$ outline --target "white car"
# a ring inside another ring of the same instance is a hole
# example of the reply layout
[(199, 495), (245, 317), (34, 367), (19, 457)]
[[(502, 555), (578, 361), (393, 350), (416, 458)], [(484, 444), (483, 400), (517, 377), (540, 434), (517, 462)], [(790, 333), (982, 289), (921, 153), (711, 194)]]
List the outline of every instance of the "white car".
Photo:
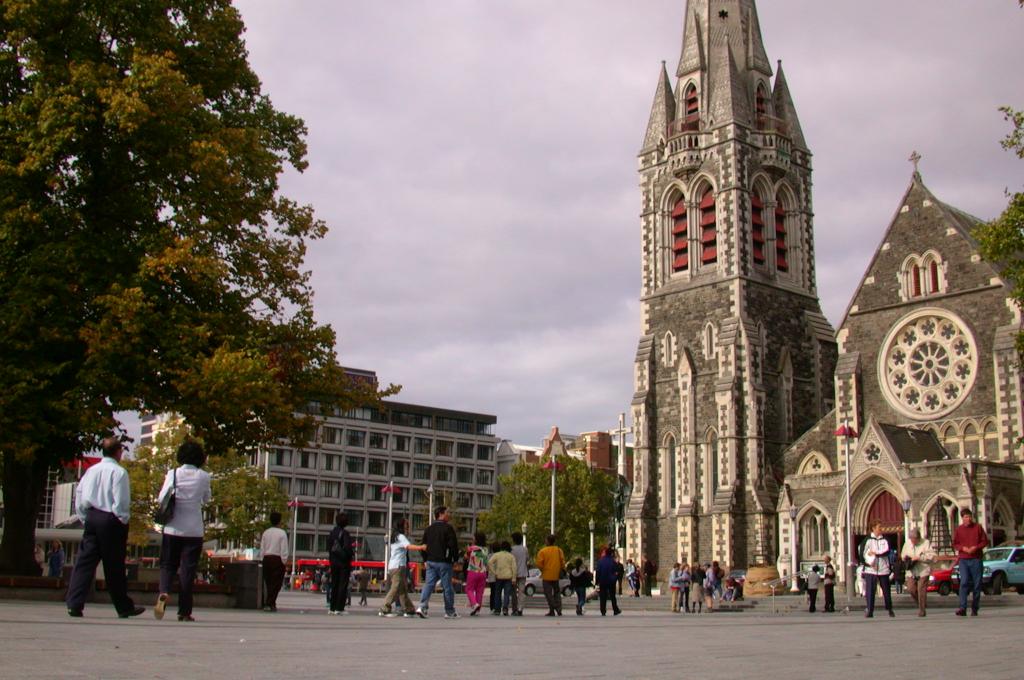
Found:
[[(532, 596), (543, 591), (542, 581), (539, 569), (534, 568), (529, 570), (529, 574), (525, 583), (524, 592), (526, 596)], [(573, 592), (568, 578), (559, 579), (559, 585), (563, 596), (570, 596)]]

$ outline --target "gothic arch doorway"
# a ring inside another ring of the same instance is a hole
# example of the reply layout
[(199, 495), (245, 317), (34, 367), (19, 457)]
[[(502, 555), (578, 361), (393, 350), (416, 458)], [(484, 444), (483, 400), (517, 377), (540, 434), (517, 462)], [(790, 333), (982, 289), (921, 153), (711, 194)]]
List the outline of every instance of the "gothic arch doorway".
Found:
[(904, 515), (901, 503), (891, 492), (883, 488), (867, 504), (866, 511), (862, 510), (863, 514), (857, 513), (855, 520), (855, 545), (859, 545), (862, 539), (870, 535), (872, 526), (878, 521), (881, 525), (881, 530), (891, 549), (900, 551), (904, 540)]

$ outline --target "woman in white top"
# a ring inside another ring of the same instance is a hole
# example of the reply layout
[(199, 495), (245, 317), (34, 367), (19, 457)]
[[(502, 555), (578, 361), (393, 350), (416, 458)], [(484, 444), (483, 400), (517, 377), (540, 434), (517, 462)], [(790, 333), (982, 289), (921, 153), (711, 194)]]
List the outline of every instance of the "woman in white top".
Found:
[(204, 532), (202, 506), (211, 500), (210, 474), (200, 468), (206, 463), (206, 455), (201, 445), (194, 441), (186, 441), (178, 449), (177, 460), (181, 467), (168, 471), (158, 498), (162, 500), (169, 493), (175, 493), (175, 505), (172, 519), (164, 526), (161, 550), (160, 594), (153, 613), (158, 620), (163, 618), (169, 598), (173, 576), (177, 571), (179, 578), (178, 621), (194, 621), (192, 614), (193, 599), (192, 589), (203, 544)]
[(926, 617), (926, 610), (927, 592), (932, 563), (937, 555), (927, 539), (922, 538), (919, 530), (914, 528), (909, 531), (909, 540), (904, 544), (901, 555), (904, 560), (909, 562), (909, 567), (906, 575), (909, 594), (918, 603), (918, 616)]
[(865, 583), (867, 606), (865, 616), (870, 619), (873, 615), (877, 586), (881, 584), (885, 607), (890, 617), (895, 617), (892, 605), (890, 580), (891, 568), (889, 559), (890, 547), (887, 541), (882, 534), (882, 527), (880, 522), (875, 522), (872, 526), (872, 533), (866, 541), (864, 546), (863, 553), (865, 564), (863, 571)]

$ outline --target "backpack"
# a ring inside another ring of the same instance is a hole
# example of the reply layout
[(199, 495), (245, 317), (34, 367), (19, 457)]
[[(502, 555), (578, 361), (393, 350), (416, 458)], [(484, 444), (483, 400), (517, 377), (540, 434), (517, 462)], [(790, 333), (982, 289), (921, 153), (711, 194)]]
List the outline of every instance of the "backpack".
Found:
[(863, 567), (867, 565), (867, 560), (865, 556), (866, 546), (870, 536), (863, 538), (857, 547), (856, 554), (858, 565)]

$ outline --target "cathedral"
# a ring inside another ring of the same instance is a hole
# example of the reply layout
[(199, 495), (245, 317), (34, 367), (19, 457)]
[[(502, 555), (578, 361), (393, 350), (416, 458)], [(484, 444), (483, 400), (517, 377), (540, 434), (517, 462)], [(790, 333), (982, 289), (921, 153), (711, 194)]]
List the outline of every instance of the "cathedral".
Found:
[[(784, 573), (798, 553), (800, 570), (829, 554), (845, 560), (845, 449), (851, 446), (854, 481), (853, 532), (880, 512), (893, 532), (902, 535), (905, 523), (895, 523), (893, 505), (924, 530), (948, 531), (960, 504), (976, 507), (983, 522), (1011, 539), (1020, 520), (1021, 472), (1014, 462), (1014, 437), (1021, 432), (1021, 392), (1012, 344), (1021, 319), (995, 269), (980, 260), (969, 230), (976, 221), (932, 197), (917, 174), (837, 334), (822, 313), (816, 288), (810, 152), (780, 62), (774, 69), (764, 48), (754, 0), (687, 0), (682, 47), (674, 81), (663, 62), (639, 156), (642, 255), (641, 334), (635, 359), (632, 416), (635, 441), (634, 488), (626, 514), (626, 557), (654, 560), (663, 577), (674, 561), (712, 561), (736, 568), (777, 564)], [(834, 431), (844, 423), (858, 436), (837, 440)]]

